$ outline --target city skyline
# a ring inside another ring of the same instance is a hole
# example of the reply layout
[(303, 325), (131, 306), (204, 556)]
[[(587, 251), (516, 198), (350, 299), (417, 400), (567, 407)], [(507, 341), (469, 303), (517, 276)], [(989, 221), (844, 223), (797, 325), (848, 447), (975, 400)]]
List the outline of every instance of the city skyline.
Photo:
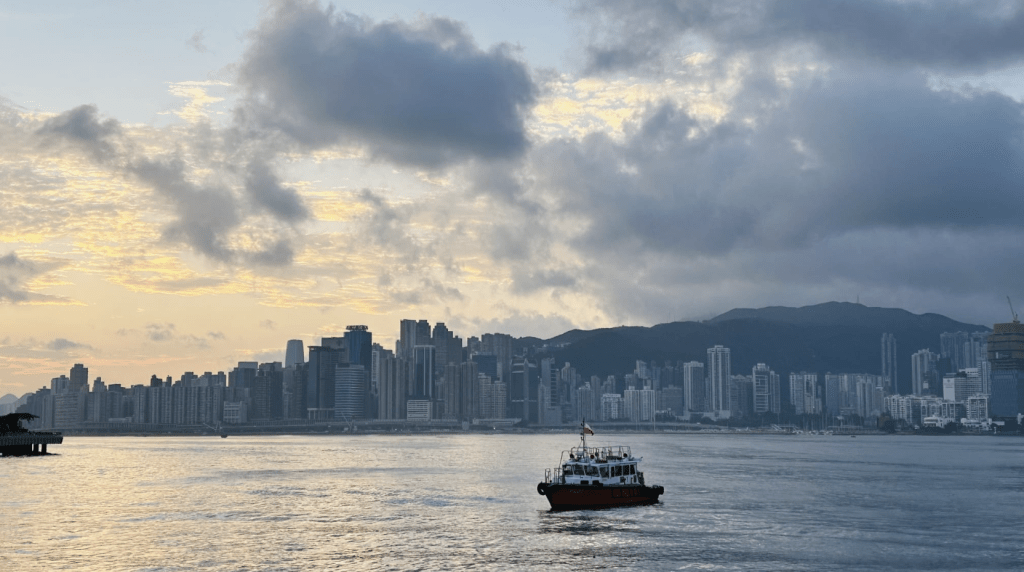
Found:
[[(927, 349), (902, 356), (912, 363), (912, 382), (901, 381), (895, 366), (898, 335), (882, 332), (878, 373), (828, 368), (812, 371), (792, 369), (786, 378), (763, 360), (772, 351), (740, 344), (739, 353), (755, 360), (749, 376), (733, 365), (732, 348), (717, 344), (706, 349), (707, 361), (634, 359), (629, 372), (617, 368), (588, 377), (557, 352), (564, 342), (516, 341), (501, 332), (463, 339), (440, 321), (402, 319), (393, 351), (375, 343), (366, 325), (348, 325), (343, 336), (326, 337), (308, 348), (308, 362), (302, 357), (300, 340), (287, 340), (285, 363), (244, 361), (229, 371), (184, 372), (180, 377), (151, 375), (148, 383), (122, 384), (97, 376), (90, 387), (89, 368), (80, 362), (42, 388), (12, 403), (5, 395), (0, 410), (35, 415), (34, 428), (116, 432), (167, 430), (205, 432), (225, 425), (280, 430), (335, 424), (372, 423), (371, 427), (444, 426), (493, 424), (546, 427), (570, 426), (582, 419), (626, 423), (707, 422), (749, 427), (793, 423), (816, 429), (839, 425), (867, 428), (939, 428), (962, 421), (974, 430), (989, 430), (993, 417), (1016, 424), (1024, 410), (1024, 334), (1020, 321), (995, 324), (993, 332), (939, 331), (937, 327), (966, 325), (938, 316), (914, 316), (909, 313), (847, 304), (829, 304), (811, 308), (761, 310), (785, 322), (819, 320), (812, 328), (825, 327), (840, 344), (824, 351), (850, 353), (858, 344), (843, 337), (837, 317), (867, 328), (871, 320), (909, 335), (912, 344), (938, 345), (942, 350), (931, 358)], [(821, 352), (802, 344), (798, 335), (786, 344), (789, 353)], [(618, 343), (646, 354), (651, 351), (619, 338)], [(931, 335), (914, 336), (924, 327)], [(765, 322), (737, 322), (757, 327)]]
[[(337, 4), (299, 1), (144, 4), (123, 1), (52, 6), (16, 1), (0, 9), (0, 46), (15, 57), (0, 84), (0, 339), (0, 392), (21, 395), (75, 363), (87, 362), (106, 378), (133, 383), (153, 373), (215, 369), (242, 361), (285, 361), (281, 338), (312, 344), (363, 323), (390, 349), (399, 336), (392, 326), (406, 316), (431, 316), (456, 332), (551, 337), (569, 330), (707, 319), (735, 307), (796, 306), (838, 300), (948, 315), (960, 321), (989, 325), (1006, 321), (1005, 295), (1021, 299), (1023, 235), (1017, 175), (1024, 164), (1024, 42), (1021, 4), (787, 2), (594, 3), (531, 1), (501, 7), (445, 0), (429, 6), (393, 0)], [(910, 380), (910, 363), (901, 363), (897, 375)], [(721, 382), (706, 397), (722, 400)]]

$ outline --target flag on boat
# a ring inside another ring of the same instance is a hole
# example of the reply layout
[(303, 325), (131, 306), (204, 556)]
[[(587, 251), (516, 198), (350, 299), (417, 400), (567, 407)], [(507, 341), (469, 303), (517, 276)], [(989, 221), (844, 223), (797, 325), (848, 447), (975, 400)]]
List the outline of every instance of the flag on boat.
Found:
[(594, 432), (588, 424), (584, 423), (583, 426), (583, 433), (587, 435), (594, 435)]

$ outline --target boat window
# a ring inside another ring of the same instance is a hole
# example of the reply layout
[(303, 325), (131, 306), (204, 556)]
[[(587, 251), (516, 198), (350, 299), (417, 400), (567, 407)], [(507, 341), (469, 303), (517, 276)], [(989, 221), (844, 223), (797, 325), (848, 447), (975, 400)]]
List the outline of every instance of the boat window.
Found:
[(609, 471), (609, 467), (605, 466), (601, 466), (603, 467), (600, 467), (600, 476), (603, 478), (607, 478), (610, 476)]
[(583, 476), (585, 475), (585, 471), (581, 465), (573, 465), (573, 473), (574, 475)]
[(635, 473), (635, 465), (627, 465), (628, 474), (630, 475), (634, 475)]
[(598, 472), (597, 467), (591, 465), (588, 465), (584, 468), (586, 468), (586, 475), (589, 476), (594, 476), (594, 477), (598, 476)]

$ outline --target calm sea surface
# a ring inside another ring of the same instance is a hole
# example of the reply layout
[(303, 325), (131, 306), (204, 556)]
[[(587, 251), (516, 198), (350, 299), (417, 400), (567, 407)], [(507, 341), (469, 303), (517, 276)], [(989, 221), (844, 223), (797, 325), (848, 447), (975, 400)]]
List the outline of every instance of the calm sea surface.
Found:
[(152, 437), (68, 438), (49, 457), (0, 459), (0, 570), (532, 570), (983, 570), (1024, 570), (1024, 439), (982, 437), (651, 435), (599, 435), (595, 444), (630, 444), (643, 457), (647, 483), (666, 486), (659, 505), (586, 512), (552, 513), (534, 489), (545, 468), (556, 465), (561, 450), (577, 443), (574, 435), (449, 435), (407, 436)]

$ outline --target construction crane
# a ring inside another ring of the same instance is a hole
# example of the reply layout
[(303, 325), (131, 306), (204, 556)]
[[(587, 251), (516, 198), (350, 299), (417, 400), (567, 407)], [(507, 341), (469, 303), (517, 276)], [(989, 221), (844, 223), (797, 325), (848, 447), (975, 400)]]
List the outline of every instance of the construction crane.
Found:
[(1008, 295), (1007, 298), (1009, 304), (1012, 317), (1014, 323), (1019, 323), (1018, 316), (1014, 310), (1012, 305), (1012, 301)]

